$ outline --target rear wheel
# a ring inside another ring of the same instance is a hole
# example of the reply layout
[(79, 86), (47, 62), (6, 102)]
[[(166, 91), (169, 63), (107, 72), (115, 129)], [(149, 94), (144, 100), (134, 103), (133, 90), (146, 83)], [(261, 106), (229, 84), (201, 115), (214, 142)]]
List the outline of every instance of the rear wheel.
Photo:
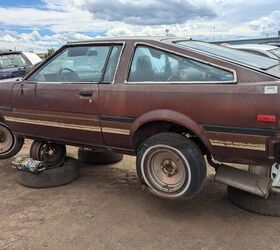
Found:
[(12, 157), (18, 153), (21, 149), (23, 145), (25, 139), (16, 137), (6, 125), (2, 124), (0, 124), (0, 159), (7, 159)]
[(140, 148), (137, 155), (137, 173), (141, 182), (146, 185), (149, 191), (157, 196), (170, 199), (191, 197), (200, 191), (206, 179), (206, 165), (201, 151), (195, 143), (182, 135), (171, 133), (161, 133), (146, 140)]

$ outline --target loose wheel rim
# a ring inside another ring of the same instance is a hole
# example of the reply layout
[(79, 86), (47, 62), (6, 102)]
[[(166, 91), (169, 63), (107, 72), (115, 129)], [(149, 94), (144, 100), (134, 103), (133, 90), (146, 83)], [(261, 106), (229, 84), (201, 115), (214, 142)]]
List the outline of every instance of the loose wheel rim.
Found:
[(64, 152), (61, 146), (62, 145), (60, 145), (53, 143), (45, 143), (43, 144), (42, 144), (39, 150), (39, 159), (44, 162), (47, 166), (51, 167), (56, 165), (60, 163), (64, 156)]
[(14, 142), (14, 138), (13, 134), (9, 131), (9, 129), (4, 126), (0, 126), (0, 154), (4, 154), (8, 152), (13, 148)]
[(171, 148), (164, 147), (160, 147), (155, 149), (147, 155), (146, 166), (147, 166), (146, 171), (146, 175), (149, 180), (150, 184), (157, 189), (164, 192), (169, 193), (173, 193), (179, 191), (183, 187), (186, 182), (188, 175), (186, 171), (184, 162), (180, 155), (178, 155), (176, 151)]

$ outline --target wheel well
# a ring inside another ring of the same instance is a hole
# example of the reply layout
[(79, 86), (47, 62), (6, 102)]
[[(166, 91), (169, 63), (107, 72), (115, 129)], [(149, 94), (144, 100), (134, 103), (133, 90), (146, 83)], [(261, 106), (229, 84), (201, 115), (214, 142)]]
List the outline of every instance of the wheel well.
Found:
[(156, 134), (164, 132), (171, 132), (184, 135), (189, 138), (193, 140), (199, 147), (201, 151), (204, 155), (208, 153), (208, 149), (207, 148), (201, 140), (200, 138), (195, 135), (192, 131), (185, 127), (172, 122), (164, 121), (152, 121), (154, 122), (149, 122), (143, 125), (137, 129), (134, 135), (133, 140), (133, 145), (136, 152), (141, 144), (150, 137)]
[(5, 120), (4, 119), (1, 114), (0, 116), (0, 122), (3, 123), (4, 123)]

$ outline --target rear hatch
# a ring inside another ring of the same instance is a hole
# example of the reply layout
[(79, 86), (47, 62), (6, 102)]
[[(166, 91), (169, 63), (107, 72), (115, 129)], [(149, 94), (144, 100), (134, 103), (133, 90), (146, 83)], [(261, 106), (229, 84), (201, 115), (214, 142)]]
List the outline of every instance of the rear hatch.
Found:
[(276, 66), (271, 68), (265, 71), (268, 73), (279, 78), (280, 78), (280, 65), (278, 65)]
[(238, 50), (232, 48), (221, 46), (216, 44), (212, 44), (204, 42), (187, 40), (185, 41), (179, 41), (175, 42), (178, 46), (184, 47), (190, 50), (193, 50), (200, 53), (205, 54), (231, 62), (259, 71), (275, 76), (280, 79), (280, 64), (279, 66), (280, 61), (278, 60), (259, 55), (252, 54), (244, 51)]

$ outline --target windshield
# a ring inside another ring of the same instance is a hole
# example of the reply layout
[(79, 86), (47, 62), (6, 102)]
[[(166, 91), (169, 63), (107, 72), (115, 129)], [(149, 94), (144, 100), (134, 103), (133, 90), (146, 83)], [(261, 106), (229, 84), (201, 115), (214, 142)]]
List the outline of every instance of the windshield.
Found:
[(8, 54), (4, 55), (0, 55), (0, 69), (6, 69), (18, 67), (22, 67), (26, 65), (26, 63), (25, 61), (20, 54)]
[(280, 59), (280, 48), (275, 49), (269, 51)]
[(279, 64), (279, 61), (261, 56), (242, 51), (237, 50), (230, 48), (225, 47), (218, 45), (208, 43), (204, 42), (192, 41), (179, 41), (181, 42), (176, 42), (176, 43), (188, 48), (197, 50), (211, 54), (231, 61), (250, 66), (250, 67), (254, 67), (265, 70), (270, 68)]

